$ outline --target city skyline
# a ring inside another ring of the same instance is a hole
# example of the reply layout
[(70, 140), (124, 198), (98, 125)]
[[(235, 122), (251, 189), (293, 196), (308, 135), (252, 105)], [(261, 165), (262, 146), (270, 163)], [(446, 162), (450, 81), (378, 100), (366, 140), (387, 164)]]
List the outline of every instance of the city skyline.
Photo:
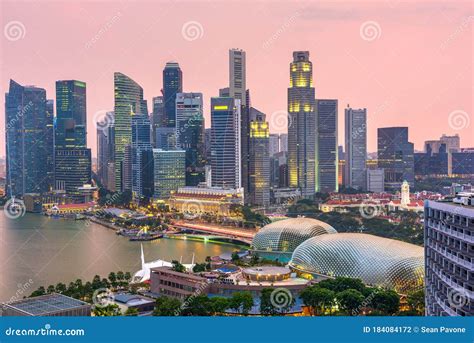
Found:
[[(34, 84), (46, 90), (48, 99), (54, 99), (56, 80), (76, 79), (87, 83), (88, 146), (96, 157), (95, 116), (98, 111), (113, 111), (113, 72), (122, 72), (142, 86), (146, 101), (160, 95), (162, 71), (167, 61), (174, 60), (179, 63), (183, 73), (183, 92), (202, 92), (206, 128), (210, 127), (210, 98), (218, 96), (218, 90), (228, 85), (228, 49), (240, 48), (246, 51), (247, 86), (251, 91), (253, 105), (267, 114), (271, 133), (286, 133), (286, 95), (289, 75), (288, 68), (293, 51), (310, 50), (317, 99), (339, 99), (339, 133), (343, 132), (343, 110), (347, 104), (355, 108), (367, 108), (368, 133), (368, 152), (376, 151), (377, 127), (408, 126), (416, 150), (422, 150), (424, 141), (438, 137), (443, 133), (461, 135), (463, 147), (473, 146), (472, 123), (472, 80), (469, 68), (472, 57), (466, 50), (471, 30), (468, 3), (449, 4), (443, 7), (425, 6), (414, 15), (413, 8), (406, 4), (380, 5), (358, 4), (357, 10), (351, 11), (351, 3), (321, 4), (302, 2), (295, 6), (280, 4), (270, 7), (269, 3), (258, 3), (253, 6), (230, 4), (230, 8), (238, 14), (245, 10), (249, 24), (240, 31), (224, 26), (225, 19), (212, 17), (193, 4), (151, 4), (139, 1), (140, 6), (85, 3), (27, 4), (3, 2), (2, 19), (4, 26), (13, 21), (20, 21), (24, 28), (24, 38), (15, 40), (3, 37), (1, 92), (6, 93), (10, 78), (24, 85)], [(62, 49), (48, 49), (49, 44), (38, 45), (40, 36), (48, 37), (50, 42), (58, 42), (67, 33), (68, 41), (61, 40)], [(375, 39), (365, 35), (361, 28), (367, 22), (375, 22)], [(49, 18), (58, 18), (58, 24), (52, 19), (49, 26), (40, 26), (37, 20), (47, 10)], [(155, 21), (146, 21), (147, 15), (162, 8), (164, 13)], [(135, 27), (126, 26), (127, 18), (135, 20), (138, 15), (144, 16)], [(129, 46), (141, 52), (138, 63)], [(259, 24), (261, 28), (255, 35), (246, 33)], [(5, 128), (4, 115), (0, 115), (0, 127)], [(62, 26), (64, 32), (55, 32), (55, 24)], [(36, 10), (22, 11), (24, 6), (33, 6)], [(339, 134), (338, 145), (343, 145), (343, 135)], [(225, 33), (228, 38), (223, 41), (218, 33)], [(0, 155), (5, 156), (5, 148), (2, 144)], [(253, 22), (264, 13), (263, 21)], [(194, 31), (185, 31), (192, 23)], [(89, 13), (86, 18), (76, 13)], [(399, 40), (400, 32), (407, 39)], [(212, 4), (219, 11), (220, 4)]]

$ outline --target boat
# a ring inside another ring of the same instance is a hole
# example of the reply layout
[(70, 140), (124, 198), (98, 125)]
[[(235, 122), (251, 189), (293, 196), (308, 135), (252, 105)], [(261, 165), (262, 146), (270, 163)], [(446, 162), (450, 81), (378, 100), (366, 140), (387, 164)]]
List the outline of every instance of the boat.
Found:
[(133, 236), (128, 239), (131, 241), (150, 241), (158, 239), (163, 237), (163, 234), (143, 234), (141, 235)]

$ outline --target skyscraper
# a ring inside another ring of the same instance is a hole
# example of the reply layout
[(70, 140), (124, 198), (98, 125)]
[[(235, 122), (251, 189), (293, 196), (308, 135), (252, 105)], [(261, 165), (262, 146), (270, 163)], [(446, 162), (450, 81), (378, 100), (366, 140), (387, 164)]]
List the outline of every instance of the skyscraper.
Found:
[(408, 141), (408, 127), (390, 127), (388, 128), (378, 128), (378, 168), (383, 168), (385, 174), (384, 179), (386, 191), (395, 191), (399, 189), (404, 181), (406, 180), (412, 188), (414, 185), (414, 144)]
[(176, 97), (177, 93), (181, 93), (183, 90), (183, 85), (182, 72), (178, 63), (174, 62), (168, 62), (165, 67), (163, 71), (163, 90), (164, 112), (164, 116), (163, 127), (176, 127)]
[(247, 105), (246, 88), (246, 54), (244, 50), (238, 49), (230, 49), (229, 52), (229, 93), (230, 97), (232, 97), (241, 101), (241, 105)]
[(149, 194), (145, 194), (143, 190), (144, 188), (144, 183), (147, 181), (145, 176), (149, 175), (148, 169), (153, 166), (147, 165), (144, 161), (150, 153), (152, 149), (151, 140), (150, 120), (148, 114), (137, 114), (132, 117), (132, 134), (131, 157), (132, 190), (133, 198), (138, 199), (147, 196), (152, 196)]
[(367, 113), (366, 109), (353, 109), (348, 106), (345, 110), (345, 164), (346, 171), (345, 174), (345, 178), (346, 186), (361, 190), (366, 190), (367, 188), (366, 182), (367, 182), (366, 170), (367, 148)]
[(23, 86), (10, 79), (9, 91), (5, 94), (6, 160), (7, 179), (6, 184), (6, 193), (10, 196), (21, 196), (27, 193), (41, 193), (46, 192), (52, 188), (51, 172), (54, 147), (52, 145), (52, 131), (53, 119), (50, 114), (51, 106), (47, 106), (46, 93), (44, 89), (31, 86)]
[(156, 141), (157, 134), (157, 130), (158, 128), (163, 126), (164, 120), (164, 107), (163, 96), (155, 96), (157, 97), (153, 97), (153, 105), (151, 118), (152, 132), (152, 141), (153, 145), (156, 149), (157, 146)]
[(91, 182), (91, 151), (87, 147), (87, 132), (86, 83), (76, 80), (61, 80), (56, 82), (56, 118), (55, 141), (55, 189), (64, 191), (69, 194), (73, 194), (78, 193), (78, 188)]
[(201, 182), (205, 182), (204, 160), (205, 162), (204, 151), (204, 127), (203, 104), (203, 98), (201, 93), (178, 93), (176, 99), (176, 141), (178, 149), (186, 150), (186, 186), (196, 186)]
[[(106, 127), (102, 127), (102, 124), (97, 126), (97, 174), (99, 180), (106, 189), (113, 191), (115, 183), (115, 179), (109, 181), (109, 172), (110, 166), (113, 162), (114, 146), (115, 141), (114, 134), (114, 123), (109, 123)], [(114, 118), (114, 111), (106, 113), (108, 118)]]
[(309, 51), (297, 51), (293, 53), (293, 61), (290, 65), (290, 86), (288, 89), (288, 154), (289, 186), (295, 188), (299, 188), (303, 197), (310, 197), (314, 195), (316, 188), (315, 182), (316, 178), (315, 173), (315, 147), (316, 143), (315, 139), (316, 131), (315, 96), (315, 90), (313, 86), (312, 71), (312, 64), (309, 60)]
[(248, 192), (250, 198), (249, 203), (261, 206), (268, 206), (270, 203), (270, 167), (269, 144), (269, 127), (267, 121), (250, 121), (249, 168), (249, 188)]
[(280, 141), (280, 152), (288, 152), (288, 134), (283, 133), (279, 135)]
[(114, 73), (115, 104), (114, 108), (115, 118), (115, 149), (114, 153), (115, 165), (115, 187), (116, 191), (122, 191), (123, 167), (125, 147), (132, 144), (132, 132), (131, 128), (132, 120), (132, 116), (136, 114), (146, 114), (146, 102), (143, 98), (143, 89), (134, 80), (121, 73)]
[(237, 189), (241, 187), (241, 142), (240, 121), (241, 109), (240, 100), (232, 98), (215, 97), (211, 99), (211, 117), (212, 139), (211, 151), (212, 167), (212, 186)]
[(329, 100), (317, 99), (317, 104), (316, 156), (316, 191), (325, 193), (338, 191), (338, 159), (337, 155), (338, 151), (338, 101), (333, 99)]
[(269, 155), (272, 156), (279, 152), (280, 150), (280, 146), (279, 148), (280, 142), (280, 138), (279, 134), (270, 134), (269, 139)]
[(179, 188), (185, 186), (185, 156), (186, 152), (183, 150), (171, 150), (153, 149), (154, 171), (154, 197), (158, 199), (165, 199), (169, 197), (172, 191), (175, 191)]

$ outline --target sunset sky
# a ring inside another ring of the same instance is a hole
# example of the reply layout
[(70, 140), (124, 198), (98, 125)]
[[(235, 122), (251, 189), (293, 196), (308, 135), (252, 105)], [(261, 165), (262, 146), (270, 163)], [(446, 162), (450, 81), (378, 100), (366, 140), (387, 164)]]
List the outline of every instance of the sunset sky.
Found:
[[(88, 145), (96, 152), (96, 132), (93, 118), (98, 111), (113, 110), (113, 72), (121, 71), (142, 85), (151, 112), (151, 98), (159, 94), (162, 87), (162, 71), (166, 62), (173, 60), (179, 63), (183, 72), (184, 91), (204, 93), (206, 126), (210, 127), (209, 110), (209, 97), (218, 95), (218, 89), (228, 85), (228, 48), (241, 48), (247, 52), (247, 86), (251, 91), (252, 105), (266, 113), (272, 132), (286, 132), (282, 115), (287, 109), (287, 88), (289, 84), (289, 65), (294, 50), (308, 50), (313, 63), (316, 98), (339, 98), (339, 143), (343, 144), (344, 122), (344, 108), (349, 104), (354, 108), (367, 107), (369, 151), (376, 151), (376, 128), (388, 126), (409, 126), (410, 139), (420, 151), (424, 140), (438, 138), (443, 134), (460, 134), (462, 147), (474, 147), (473, 88), (473, 33), (474, 13), (472, 1), (403, 1), (393, 0), (365, 2), (353, 1), (54, 1), (12, 1), (0, 0), (2, 32), (0, 51), (0, 94), (7, 92), (10, 78), (24, 85), (35, 85), (46, 89), (48, 98), (55, 98), (55, 80), (76, 79), (87, 82)], [(2, 100), (0, 119), (1, 132), (0, 157), (5, 155), (4, 131), (5, 116)]]

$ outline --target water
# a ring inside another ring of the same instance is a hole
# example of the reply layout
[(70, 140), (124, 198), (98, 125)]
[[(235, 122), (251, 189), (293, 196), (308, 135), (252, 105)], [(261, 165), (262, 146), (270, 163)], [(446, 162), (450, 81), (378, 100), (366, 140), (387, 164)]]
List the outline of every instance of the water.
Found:
[(17, 219), (8, 219), (0, 209), (0, 301), (7, 301), (17, 293), (19, 289), (25, 290), (21, 297), (29, 294), (40, 286), (47, 286), (59, 282), (68, 283), (79, 278), (85, 282), (91, 280), (96, 274), (106, 278), (111, 271), (116, 272), (120, 270), (133, 273), (141, 268), (140, 255), (140, 244), (143, 243), (145, 259), (147, 262), (158, 259), (162, 259), (170, 261), (174, 259), (178, 260), (182, 258), (182, 263), (190, 263), (194, 252), (196, 262), (203, 262), (206, 256), (213, 256), (235, 250), (234, 246), (191, 241), (168, 239), (161, 239), (149, 242), (131, 242), (126, 238), (117, 236), (114, 231), (97, 224), (91, 222), (49, 218), (38, 214), (27, 214)]

